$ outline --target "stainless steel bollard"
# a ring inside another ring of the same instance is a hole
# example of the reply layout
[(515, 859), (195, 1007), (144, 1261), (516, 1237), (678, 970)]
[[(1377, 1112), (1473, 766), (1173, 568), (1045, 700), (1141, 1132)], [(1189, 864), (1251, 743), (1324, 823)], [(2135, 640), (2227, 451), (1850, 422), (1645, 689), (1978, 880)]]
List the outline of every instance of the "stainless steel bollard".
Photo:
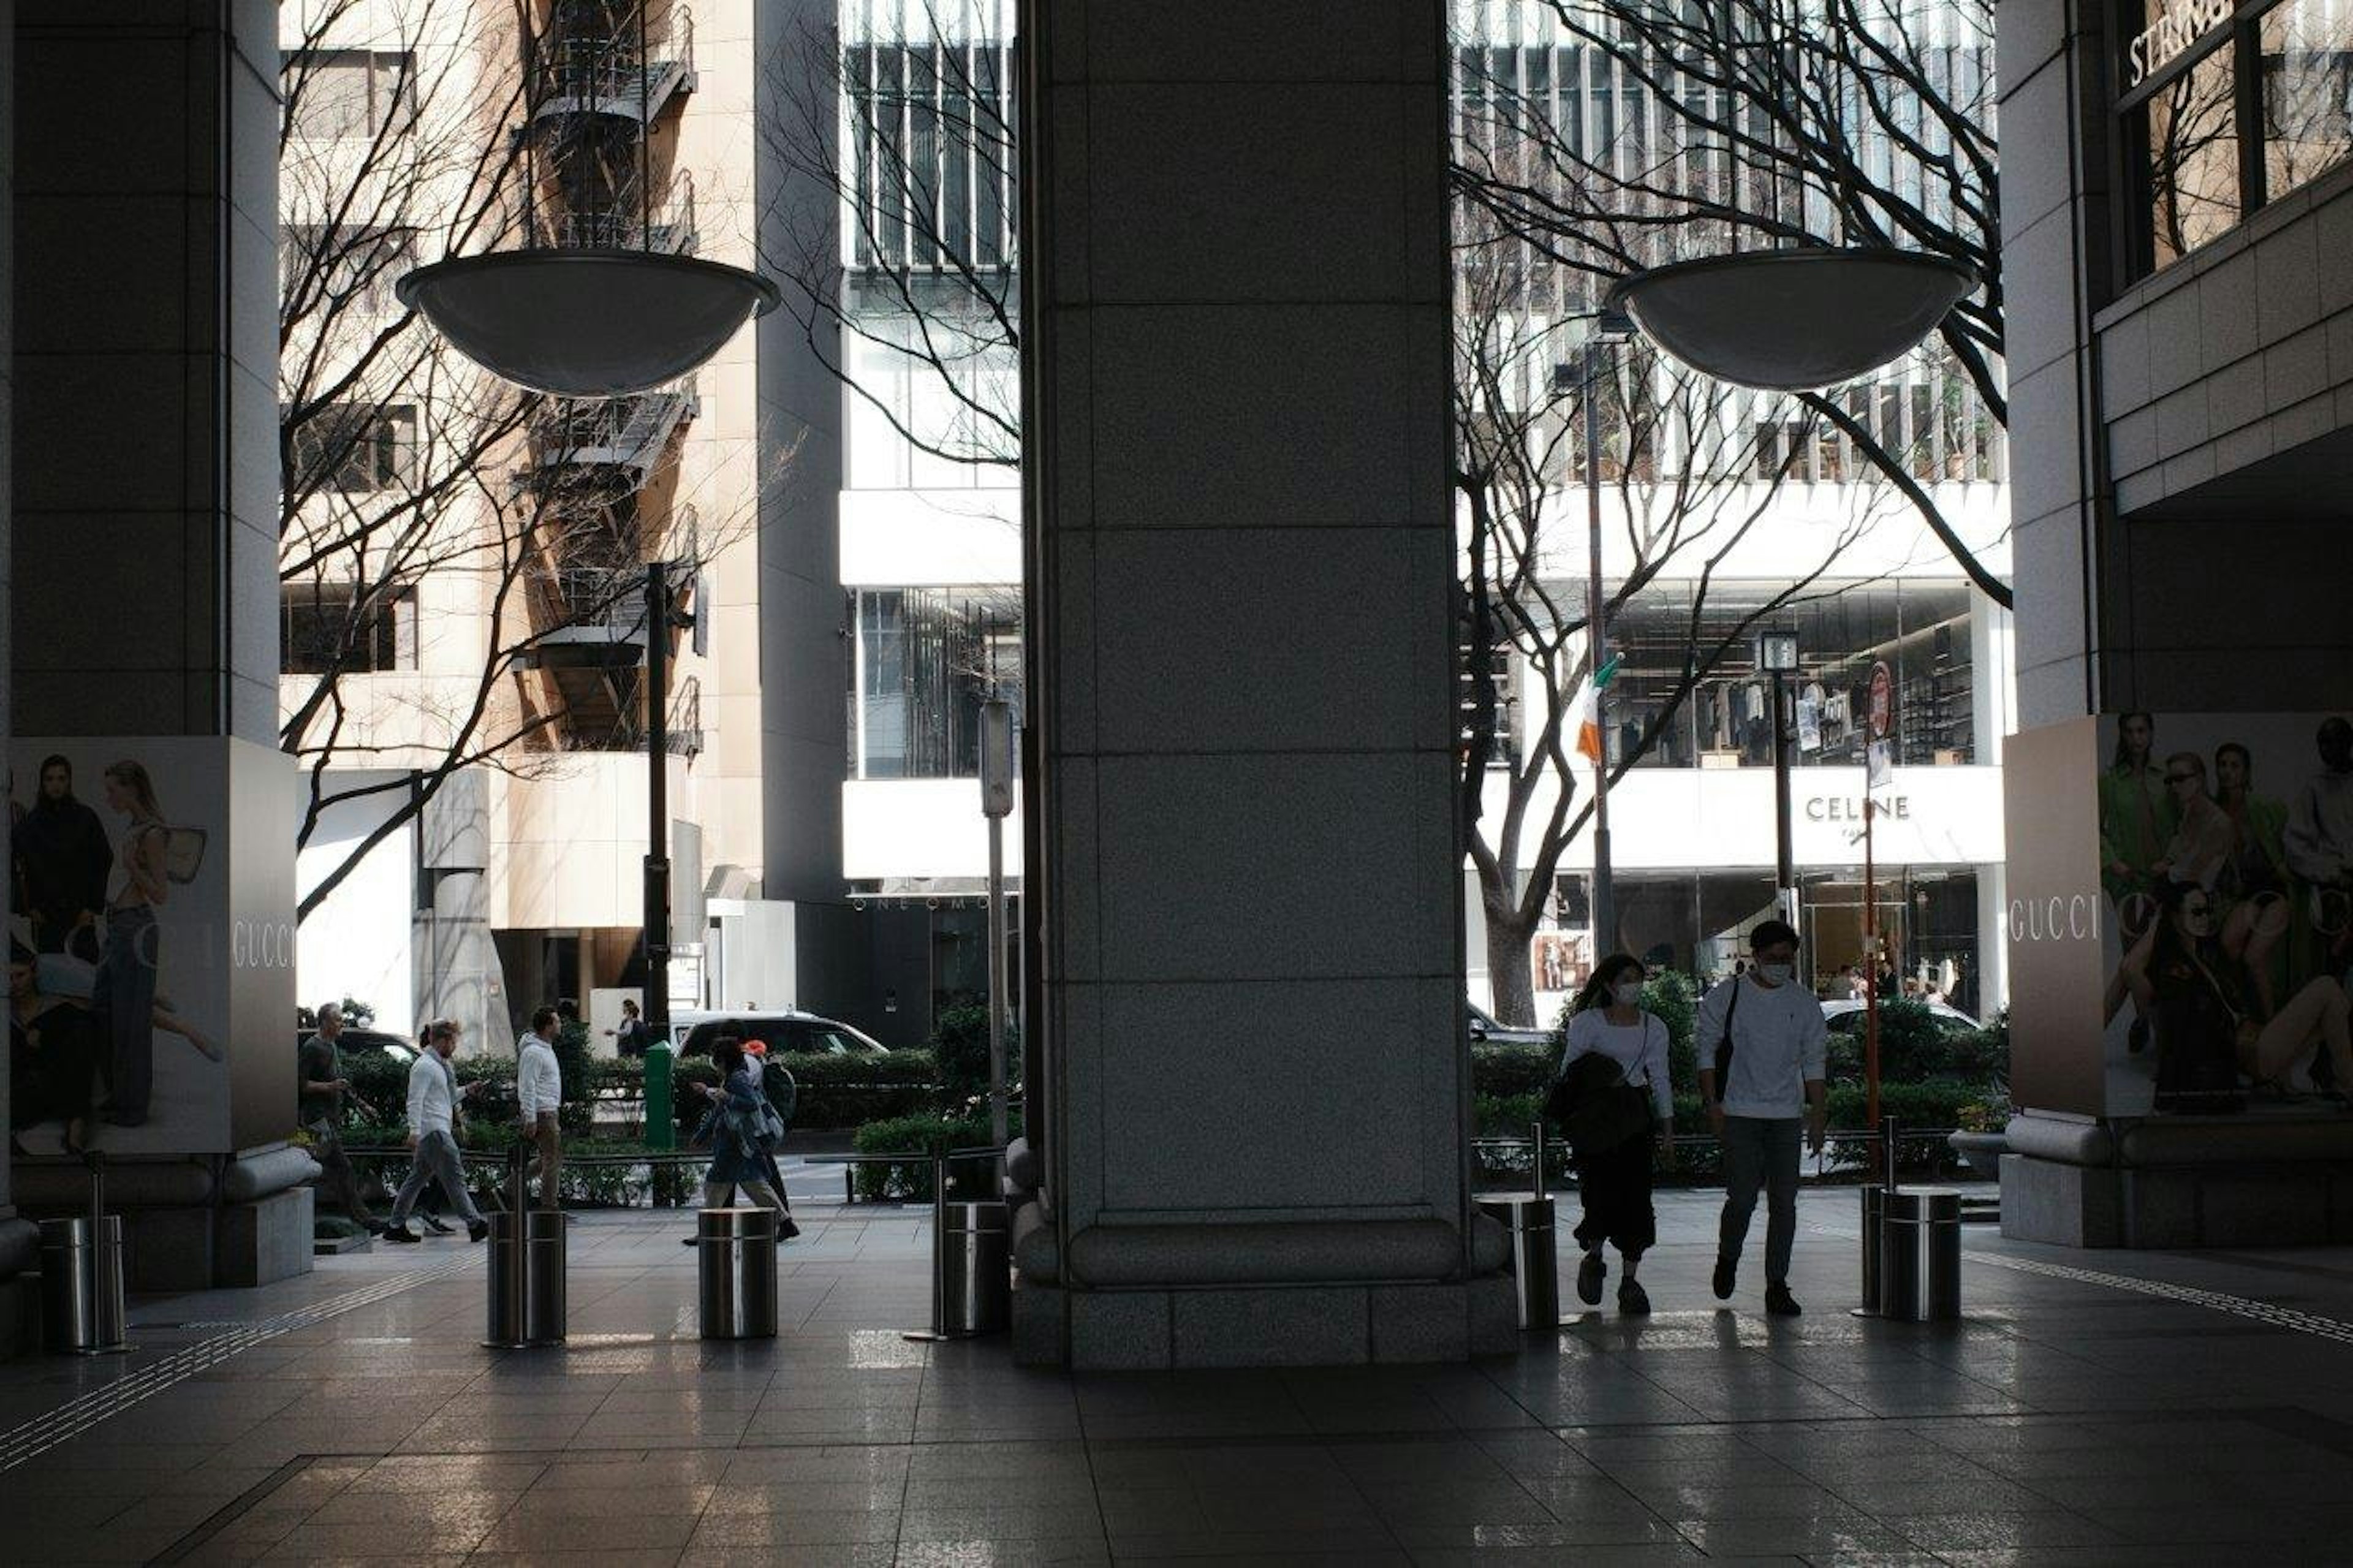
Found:
[(1888, 1194), (1884, 1198), (1880, 1255), (1879, 1312), (1884, 1318), (1910, 1322), (1957, 1319), (1960, 1309), (1961, 1200), (1957, 1192), (1918, 1189)]
[(704, 1339), (734, 1340), (776, 1337), (777, 1331), (777, 1213), (763, 1206), (701, 1209), (698, 1219), (700, 1334)]
[(1002, 1331), (1009, 1321), (1010, 1270), (1009, 1249), (1009, 1212), (1003, 1201), (948, 1204), (942, 1211), (939, 1255), (939, 1295), (943, 1331), (951, 1338)]
[(491, 1228), (488, 1240), (486, 1347), (517, 1348), (528, 1343), (524, 1319), (525, 1279), (522, 1264), (522, 1239), (516, 1211), (492, 1212), (488, 1217)]
[(1881, 1310), (1881, 1251), (1886, 1188), (1879, 1183), (1868, 1183), (1861, 1188), (1861, 1285), (1859, 1312), (1874, 1316)]
[(1508, 1265), (1515, 1282), (1516, 1317), (1522, 1330), (1551, 1330), (1559, 1326), (1559, 1296), (1554, 1200), (1534, 1193), (1483, 1194), (1478, 1200), (1480, 1208), (1504, 1225), (1509, 1242)]
[(86, 1216), (43, 1221), (39, 1226), (45, 1348), (52, 1353), (96, 1355), (127, 1351), (121, 1217), (103, 1215), (95, 1221)]
[(568, 1308), (566, 1282), (566, 1215), (559, 1209), (533, 1209), (526, 1212), (523, 1236), (526, 1283), (524, 1315), (527, 1342), (535, 1346), (560, 1343), (566, 1338)]

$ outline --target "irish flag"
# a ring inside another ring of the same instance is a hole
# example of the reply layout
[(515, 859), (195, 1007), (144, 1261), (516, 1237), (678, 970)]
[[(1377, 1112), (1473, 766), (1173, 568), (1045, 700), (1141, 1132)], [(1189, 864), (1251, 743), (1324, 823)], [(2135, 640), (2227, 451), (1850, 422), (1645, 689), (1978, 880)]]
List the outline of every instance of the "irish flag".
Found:
[(1579, 698), (1575, 751), (1597, 767), (1601, 764), (1603, 753), (1600, 717), (1599, 691), (1619, 670), (1622, 656), (1609, 656), (1585, 685)]

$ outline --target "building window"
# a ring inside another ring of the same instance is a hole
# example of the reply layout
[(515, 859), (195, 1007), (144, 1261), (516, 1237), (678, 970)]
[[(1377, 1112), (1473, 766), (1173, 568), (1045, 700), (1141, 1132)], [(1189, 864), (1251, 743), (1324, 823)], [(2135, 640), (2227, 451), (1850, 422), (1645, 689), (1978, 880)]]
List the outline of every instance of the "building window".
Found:
[(857, 644), (851, 671), (851, 777), (866, 779), (978, 777), (980, 704), (992, 692), (1011, 701), (1018, 724), (1022, 693), (1019, 590), (1007, 588), (861, 590), (855, 595)]
[(409, 483), (413, 479), (417, 422), (416, 407), (405, 405), (340, 405), (323, 408), (287, 434), (287, 493), (301, 498), (326, 489), (347, 494), (367, 494)]
[(2288, 0), (2263, 15), (2259, 26), (2263, 180), (2266, 194), (2277, 194), (2306, 183), (2345, 161), (2353, 149), (2353, 17), (2341, 0)]
[(381, 673), (416, 669), (417, 663), (417, 610), (416, 588), (406, 584), (379, 584), (365, 588), (347, 583), (288, 583), (281, 590), (281, 669), (288, 674)]
[(853, 267), (952, 272), (1011, 265), (1015, 218), (1009, 53), (1002, 45), (980, 39), (958, 41), (927, 37), (849, 46), (842, 60), (855, 196), (844, 216), (846, 259)]
[(2219, 4), (2148, 0), (2137, 27), (2126, 22), (2119, 105), (2126, 144), (2136, 162), (2137, 193), (2127, 256), (2136, 275), (2159, 268), (2226, 233), (2260, 206), (2344, 163), (2353, 149), (2353, 11), (2338, 0), (2284, 0), (2243, 22)]
[(1793, 598), (1780, 584), (1716, 580), (1701, 590), (1691, 581), (1659, 581), (1641, 588), (1611, 619), (1610, 642), (1624, 662), (1608, 689), (1613, 759), (1651, 738), (1637, 765), (1704, 768), (1770, 766), (1772, 760), (1770, 680), (1753, 668), (1754, 635), (1765, 626), (1793, 628), (1799, 635), (1802, 668), (1788, 684), (1792, 715), (1789, 752), (1793, 765), (1861, 766), (1864, 759), (1864, 712), (1872, 668), (1886, 661), (1896, 687), (1895, 760), (1903, 765), (1966, 764), (1975, 759), (1976, 682), (1999, 675), (1976, 664), (1970, 588), (1959, 582), (1906, 581), (1820, 582)]
[(282, 59), (282, 75), (292, 136), (311, 140), (372, 138), (390, 128), (405, 130), (417, 110), (416, 58), (413, 52), (343, 49), (312, 49), (289, 52)]
[(2160, 267), (2214, 239), (2241, 220), (2241, 201), (2232, 54), (2219, 49), (2166, 85), (2144, 107), (2139, 144), (2143, 151), (2149, 207), (2148, 266)]

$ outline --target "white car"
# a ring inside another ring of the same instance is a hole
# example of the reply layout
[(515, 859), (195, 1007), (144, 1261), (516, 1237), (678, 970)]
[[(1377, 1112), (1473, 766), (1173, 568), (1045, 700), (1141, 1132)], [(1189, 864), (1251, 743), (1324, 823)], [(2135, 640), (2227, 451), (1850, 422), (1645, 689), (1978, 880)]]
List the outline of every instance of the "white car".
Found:
[(762, 1040), (772, 1052), (781, 1054), (886, 1055), (888, 1048), (849, 1025), (795, 1009), (768, 1010), (713, 1011), (690, 1010), (672, 1015), (670, 1033), (681, 1057), (708, 1056), (719, 1034), (732, 1031), (745, 1040)]
[[(1865, 1004), (1856, 1000), (1824, 1000), (1821, 1005), (1827, 1028), (1833, 1034), (1861, 1036), (1865, 1028)], [(1933, 1021), (1946, 1033), (1958, 1033), (1981, 1030), (1984, 1026), (1979, 1020), (1942, 1002), (1926, 1003)]]

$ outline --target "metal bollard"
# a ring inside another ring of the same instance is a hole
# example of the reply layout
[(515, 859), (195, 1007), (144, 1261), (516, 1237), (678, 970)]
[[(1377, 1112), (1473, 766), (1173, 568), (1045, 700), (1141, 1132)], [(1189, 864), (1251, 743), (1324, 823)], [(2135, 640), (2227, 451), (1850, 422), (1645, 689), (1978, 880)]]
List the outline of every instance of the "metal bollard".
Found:
[(527, 1205), (526, 1152), (519, 1146), (510, 1151), (507, 1210), (490, 1215), (486, 1348), (510, 1348), (562, 1343), (567, 1333), (566, 1241), (565, 1215), (558, 1209), (533, 1209)]
[(1874, 1182), (1865, 1184), (1861, 1189), (1861, 1293), (1857, 1315), (1878, 1315), (1881, 1299), (1881, 1266), (1880, 1252), (1884, 1210), (1885, 1186)]
[(92, 1355), (127, 1352), (122, 1219), (103, 1213), (103, 1152), (93, 1151), (85, 1155), (90, 1173), (90, 1210), (86, 1216), (44, 1221), (39, 1227), (45, 1347), (53, 1353)]
[(1880, 1266), (1880, 1316), (1893, 1320), (1919, 1322), (1951, 1320), (1960, 1316), (1960, 1194), (1945, 1189), (1889, 1193), (1884, 1199)]
[(939, 1247), (939, 1304), (943, 1331), (947, 1337), (963, 1337), (1002, 1331), (1010, 1320), (1009, 1210), (1002, 1201), (953, 1204), (945, 1207)]
[(561, 1343), (566, 1339), (568, 1310), (566, 1244), (567, 1237), (566, 1215), (560, 1209), (533, 1209), (523, 1212), (523, 1247), (526, 1270), (525, 1326), (528, 1344), (543, 1345)]
[(701, 1209), (698, 1218), (700, 1333), (702, 1338), (723, 1340), (775, 1338), (777, 1331), (777, 1214), (762, 1206)]
[(1478, 1199), (1480, 1208), (1505, 1226), (1508, 1240), (1508, 1266), (1515, 1283), (1515, 1312), (1519, 1326), (1525, 1331), (1559, 1327), (1559, 1294), (1554, 1201), (1546, 1194), (1544, 1168), (1546, 1137), (1541, 1121), (1534, 1127), (1531, 1140), (1535, 1158), (1531, 1192), (1488, 1194)]

